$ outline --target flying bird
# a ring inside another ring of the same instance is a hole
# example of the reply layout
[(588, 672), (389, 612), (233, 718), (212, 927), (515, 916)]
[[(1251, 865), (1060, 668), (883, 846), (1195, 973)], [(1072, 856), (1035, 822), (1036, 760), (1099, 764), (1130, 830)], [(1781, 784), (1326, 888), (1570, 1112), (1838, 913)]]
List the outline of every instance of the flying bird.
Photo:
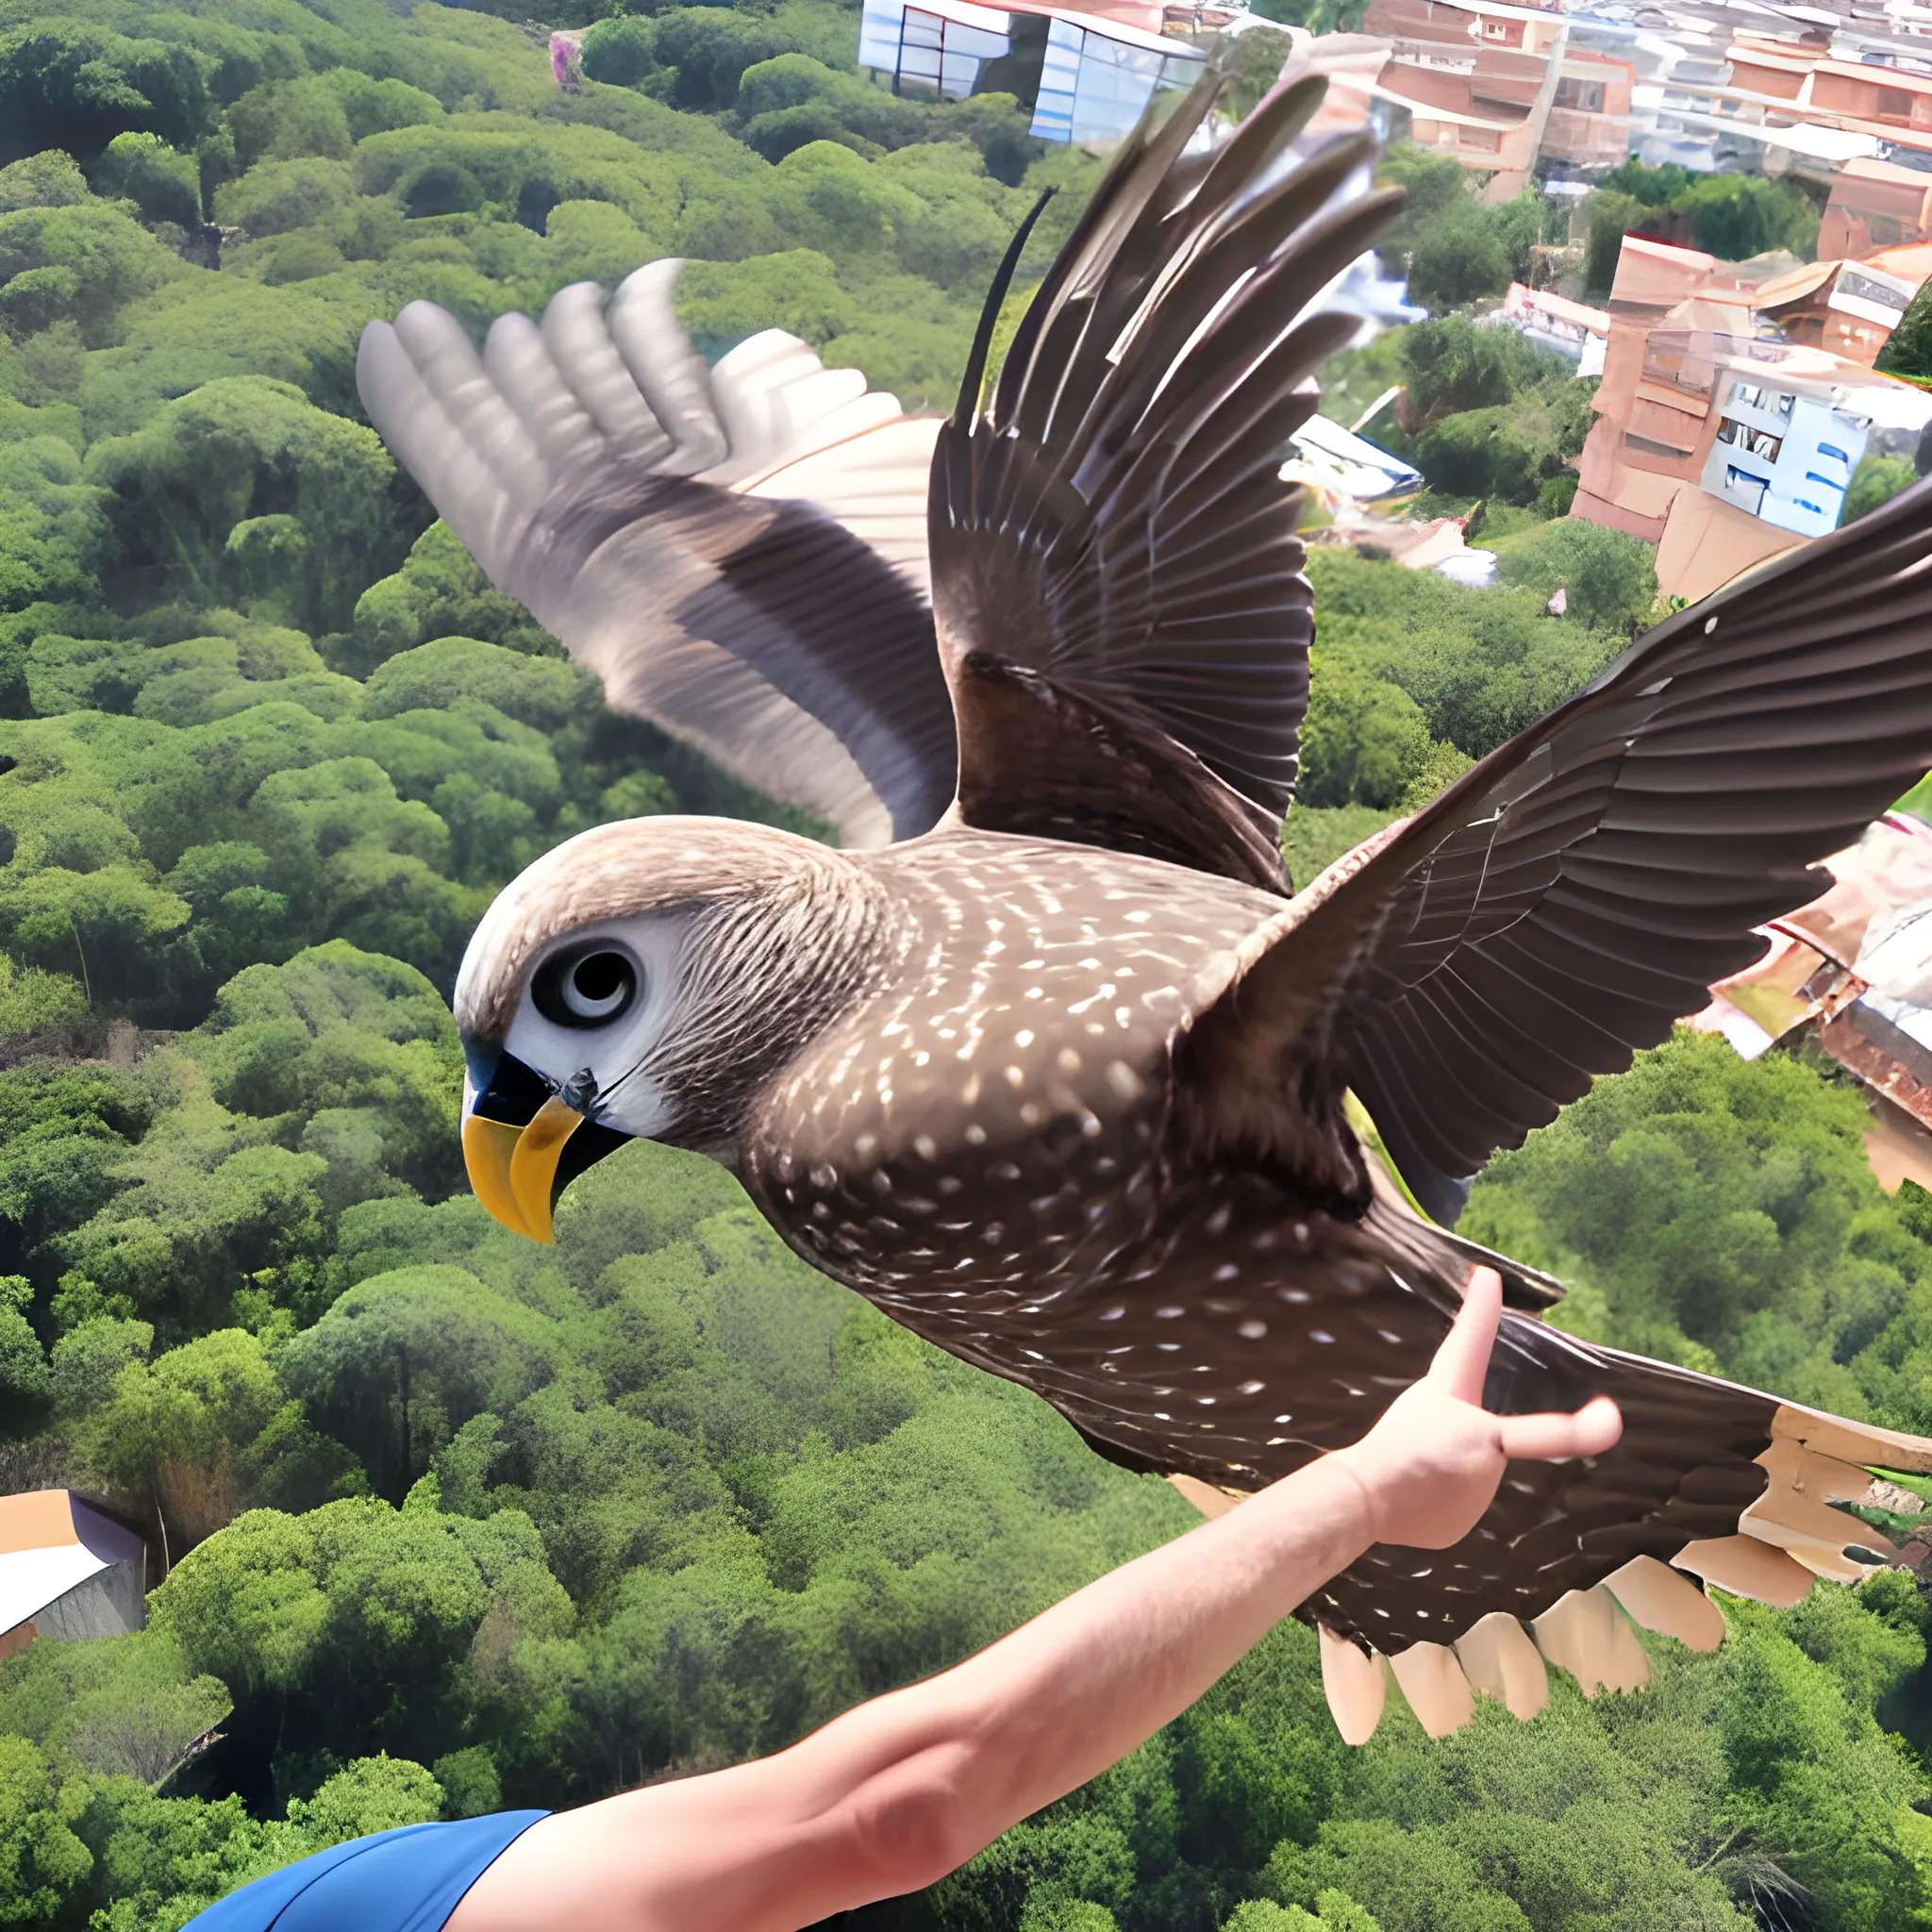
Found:
[[(950, 420), (918, 422), (787, 336), (760, 336), (708, 369), (675, 320), (672, 262), (494, 325), (480, 358), (452, 318), (421, 302), (364, 334), (358, 377), (370, 418), (491, 576), (601, 675), (612, 706), (650, 716), (765, 791), (833, 821), (841, 848), (756, 824), (669, 816), (598, 827), (550, 852), (501, 893), (472, 940), (456, 994), (469, 1072), (463, 1139), (475, 1192), (502, 1222), (541, 1240), (569, 1179), (631, 1137), (715, 1155), (795, 1251), (941, 1348), (1041, 1393), (1106, 1457), (1169, 1476), (1210, 1510), (1358, 1436), (1431, 1360), (1480, 1251), (1452, 1231), (1470, 1175), (1650, 1044), (1763, 949), (1752, 929), (1828, 885), (1820, 867), (1932, 764), (1932, 496), (1924, 486), (1654, 629), (1577, 696), (1297, 892), (1278, 841), (1295, 778), (1313, 614), (1282, 451), (1315, 406), (1312, 372), (1359, 326), (1321, 301), (1400, 200), (1364, 188), (1370, 139), (1301, 142), (1320, 81), (1286, 85), (1216, 146), (1197, 141), (1223, 86), (1215, 75), (1125, 142), (1038, 288), (990, 386), (988, 344), (1026, 231), (1003, 262)], [(1932, 1445), (1569, 1337), (1541, 1319), (1560, 1287), (1500, 1258), (1509, 1298), (1485, 1398), (1506, 1413), (1617, 1399), (1624, 1435), (1601, 1457), (1515, 1467), (1476, 1531), (1446, 1553), (1378, 1547), (1306, 1605), (1342, 1734), (1374, 1730), (1390, 1669), (1432, 1733), (1467, 1721), (1475, 1690), (1533, 1714), (1556, 1660), (1594, 1689), (1642, 1682), (1646, 1661), (1623, 1613), (1707, 1649), (1724, 1626), (1699, 1580), (1777, 1603), (1883, 1561), (1882, 1539), (1833, 1506), (1866, 1492), (1869, 1465), (1932, 1470)]]

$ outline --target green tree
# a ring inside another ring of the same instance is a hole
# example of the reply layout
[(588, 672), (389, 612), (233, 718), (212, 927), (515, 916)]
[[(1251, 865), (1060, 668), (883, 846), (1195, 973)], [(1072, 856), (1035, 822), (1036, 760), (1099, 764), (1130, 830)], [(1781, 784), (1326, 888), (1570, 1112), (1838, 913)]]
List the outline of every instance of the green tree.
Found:
[(1516, 536), (1495, 540), (1499, 578), (1548, 599), (1559, 587), (1565, 591), (1568, 617), (1596, 629), (1631, 635), (1639, 629), (1657, 596), (1653, 549), (1640, 541), (1581, 518), (1557, 518)]
[(176, 1647), (163, 1636), (143, 1632), (81, 1643), (36, 1642), (0, 1666), (0, 1731), (25, 1739), (101, 1777), (133, 1778), (153, 1789), (166, 1782), (233, 1710), (232, 1699), (215, 1677), (191, 1675)]
[(129, 132), (118, 135), (108, 143), (95, 173), (100, 192), (110, 198), (132, 199), (150, 223), (172, 222), (187, 229), (199, 226), (202, 211), (199, 170), (192, 155), (172, 147), (157, 134)]
[(199, 66), (188, 49), (157, 40), (132, 39), (91, 25), (44, 19), (17, 28), (0, 39), (0, 164), (61, 145), (86, 158), (101, 152), (118, 133), (151, 132), (178, 146), (191, 146), (206, 126), (209, 108)]
[(235, 591), (265, 615), (320, 626), (335, 616), (346, 622), (354, 606), (341, 585), (376, 575), (394, 542), (389, 512), (395, 470), (373, 433), (319, 410), (290, 386), (252, 376), (213, 381), (164, 408), (141, 432), (99, 442), (89, 456), (89, 479), (111, 494), (114, 528), (130, 565), (151, 577), (157, 590), (217, 603)]
[(1718, 1039), (1686, 1032), (1645, 1055), (1620, 1080), (1604, 1083), (1519, 1151), (1500, 1157), (1474, 1189), (1465, 1228), (1581, 1284), (1555, 1316), (1559, 1324), (1854, 1413), (1874, 1402), (1909, 1406), (1909, 1339), (1926, 1252), (1874, 1179), (1864, 1156), (1865, 1110), (1857, 1091), (1790, 1056), (1742, 1062)]
[(1918, 480), (1914, 464), (1905, 458), (1874, 455), (1863, 457), (1853, 475), (1840, 515), (1840, 525), (1851, 522), (1884, 504)]
[(1571, 380), (1569, 364), (1508, 328), (1478, 325), (1459, 315), (1407, 327), (1399, 338), (1408, 393), (1409, 419), (1419, 430), (1459, 412), (1519, 403), (1525, 393), (1552, 388)]
[(45, 1756), (25, 1738), (0, 1735), (0, 1895), (10, 1923), (53, 1924), (68, 1898), (93, 1869), (93, 1857), (72, 1828), (79, 1806), (59, 1785)]
[(1330, 662), (1318, 659), (1319, 668), (1302, 734), (1302, 768), (1296, 796), (1314, 808), (1353, 804), (1392, 808), (1421, 768), (1431, 747), (1427, 723), (1414, 700), (1401, 688), (1377, 677), (1344, 656)]
[(350, 1445), (384, 1493), (400, 1498), (465, 1421), (485, 1410), (501, 1412), (558, 1374), (558, 1345), (552, 1324), (458, 1268), (420, 1267), (364, 1281), (334, 1303), (320, 1322), (292, 1340), (280, 1356), (280, 1375), (328, 1432)]

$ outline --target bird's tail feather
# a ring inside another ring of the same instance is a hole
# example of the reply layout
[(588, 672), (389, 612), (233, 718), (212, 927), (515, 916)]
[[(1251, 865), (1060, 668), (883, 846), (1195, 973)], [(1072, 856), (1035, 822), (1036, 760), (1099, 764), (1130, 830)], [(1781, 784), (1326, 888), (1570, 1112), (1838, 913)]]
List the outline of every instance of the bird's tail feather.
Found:
[[(1640, 1554), (1588, 1589), (1573, 1590), (1527, 1622), (1491, 1610), (1448, 1642), (1417, 1642), (1390, 1655), (1317, 1621), (1324, 1691), (1340, 1733), (1349, 1743), (1364, 1743), (1381, 1722), (1391, 1679), (1428, 1735), (1444, 1737), (1472, 1720), (1476, 1695), (1491, 1697), (1521, 1720), (1532, 1719), (1548, 1702), (1547, 1666), (1570, 1671), (1586, 1695), (1640, 1689), (1651, 1678), (1651, 1661), (1636, 1634), (1638, 1627), (1675, 1639), (1695, 1651), (1711, 1652), (1724, 1640), (1726, 1621), (1707, 1589), (1781, 1607), (1796, 1604), (1821, 1580), (1854, 1584), (1899, 1558), (1888, 1538), (1833, 1505), (1861, 1503), (1872, 1495), (1875, 1470), (1932, 1474), (1932, 1441), (1781, 1403), (1772, 1417), (1769, 1446), (1755, 1459), (1767, 1478), (1762, 1493), (1740, 1513), (1736, 1534), (1688, 1541), (1668, 1561)], [(1190, 1477), (1169, 1478), (1204, 1514), (1218, 1515), (1242, 1499)]]

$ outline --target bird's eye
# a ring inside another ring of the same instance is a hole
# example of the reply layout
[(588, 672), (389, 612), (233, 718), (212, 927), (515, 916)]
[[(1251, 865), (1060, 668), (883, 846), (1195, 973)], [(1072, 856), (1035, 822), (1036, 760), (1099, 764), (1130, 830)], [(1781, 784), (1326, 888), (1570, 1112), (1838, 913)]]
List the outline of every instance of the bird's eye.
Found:
[(540, 1013), (556, 1024), (570, 1027), (601, 1025), (621, 1016), (633, 1004), (638, 985), (638, 971), (626, 955), (606, 948), (564, 954), (545, 964), (537, 974), (531, 993)]

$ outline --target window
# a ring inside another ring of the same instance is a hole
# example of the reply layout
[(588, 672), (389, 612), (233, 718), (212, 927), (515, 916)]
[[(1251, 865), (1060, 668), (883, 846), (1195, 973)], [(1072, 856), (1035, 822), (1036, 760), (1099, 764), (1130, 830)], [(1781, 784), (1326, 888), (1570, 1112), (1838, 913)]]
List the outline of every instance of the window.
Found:
[(1724, 494), (1754, 515), (1758, 514), (1766, 487), (1764, 480), (1734, 467), (1726, 467), (1724, 478)]
[(1463, 127), (1459, 131), (1460, 146), (1477, 152), (1493, 153), (1499, 151), (1501, 136), (1498, 131)]
[(1791, 413), (1794, 399), (1790, 393), (1782, 393), (1758, 386), (1740, 381), (1733, 383), (1730, 394), (1731, 401), (1743, 407), (1788, 420)]
[(1781, 449), (1781, 439), (1773, 434), (1734, 419), (1726, 418), (1721, 423), (1716, 441), (1746, 450), (1751, 454), (1767, 461), (1776, 462)]
[(1827, 489), (1842, 491), (1844, 484), (1808, 470), (1805, 480), (1823, 486)]
[(1819, 505), (1801, 498), (1794, 498), (1793, 501), (1797, 508), (1807, 510), (1817, 515), (1823, 516), (1827, 513)]
[(1839, 447), (1828, 443), (1821, 442), (1818, 447), (1821, 455), (1836, 458), (1849, 467), (1851, 462), (1849, 455)]
[(1624, 448), (1632, 452), (1679, 462), (1691, 453), (1656, 439), (1626, 431), (1624, 439)]
[(1604, 83), (1565, 76), (1557, 82), (1554, 103), (1556, 107), (1591, 113), (1603, 112), (1605, 94)]
[(1877, 117), (1881, 120), (1909, 121), (1913, 103), (1913, 95), (1910, 91), (1882, 87), (1877, 90)]
[(904, 9), (893, 78), (895, 92), (936, 95), (948, 99), (964, 99), (973, 93), (982, 62), (1008, 52), (1008, 37), (974, 27), (909, 6)]
[(1202, 71), (1197, 56), (1170, 56), (1111, 39), (1101, 23), (1091, 28), (1058, 13), (1050, 21), (1041, 84), (1030, 131), (1037, 137), (1059, 141), (1120, 140), (1130, 133), (1156, 90), (1186, 86)]

